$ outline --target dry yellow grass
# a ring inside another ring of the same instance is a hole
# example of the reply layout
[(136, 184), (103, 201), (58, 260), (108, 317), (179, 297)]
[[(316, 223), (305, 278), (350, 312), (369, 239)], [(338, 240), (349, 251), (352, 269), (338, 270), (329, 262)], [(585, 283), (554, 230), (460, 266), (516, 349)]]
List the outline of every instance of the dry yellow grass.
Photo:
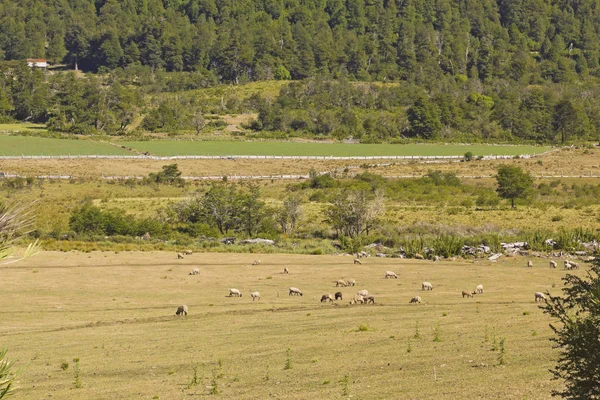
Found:
[(52, 175), (70, 175), (80, 177), (96, 178), (102, 176), (145, 176), (152, 172), (160, 171), (163, 165), (177, 163), (184, 176), (212, 176), (235, 175), (287, 175), (308, 174), (309, 170), (313, 167), (320, 171), (343, 168), (350, 162), (339, 160), (259, 160), (241, 159), (231, 160), (225, 159), (203, 160), (175, 160), (171, 161), (100, 159), (79, 160), (75, 159), (55, 160), (39, 160), (23, 159), (21, 160), (0, 160), (0, 171), (12, 174), (20, 174), (29, 176)]
[(514, 159), (464, 162), (458, 163), (437, 163), (433, 164), (421, 163), (406, 163), (374, 168), (370, 169), (371, 172), (386, 176), (409, 175), (414, 174), (419, 176), (425, 174), (431, 169), (436, 169), (455, 172), (459, 175), (480, 176), (490, 176), (495, 174), (498, 168), (503, 165), (516, 165), (536, 176), (560, 175), (571, 176), (588, 176), (592, 174), (596, 176), (600, 175), (600, 149), (575, 149), (565, 148), (545, 154), (541, 156), (528, 159)]
[[(549, 371), (557, 354), (551, 349), (549, 321), (533, 301), (534, 291), (559, 292), (562, 270), (550, 270), (545, 259), (534, 259), (534, 269), (525, 268), (525, 258), (504, 259), (499, 262), (439, 262), (368, 258), (355, 267), (351, 257), (237, 254), (195, 254), (178, 261), (173, 253), (67, 253), (45, 252), (24, 262), (1, 268), (0, 305), (2, 346), (9, 347), (9, 355), (25, 368), (17, 397), (24, 399), (54, 398), (117, 399), (172, 399), (207, 396), (216, 381), (218, 392), (213, 398), (258, 399), (272, 397), (282, 399), (326, 399), (342, 397), (341, 377), (349, 375), (348, 393), (357, 399), (456, 399), (460, 397), (498, 399), (547, 399), (560, 382), (551, 381)], [(341, 278), (356, 278), (357, 287), (340, 289), (345, 299), (335, 305), (319, 303), (322, 293), (335, 293), (334, 281)], [(348, 305), (349, 297), (359, 289), (368, 289), (376, 298), (376, 305)], [(491, 351), (494, 329), (497, 341), (506, 338), (506, 366), (497, 365), (498, 351)], [(486, 292), (471, 299), (460, 297), (461, 290), (472, 290), (481, 282)], [(73, 358), (79, 358), (81, 388), (74, 389)], [(180, 303), (189, 305), (189, 316), (180, 319), (173, 314)], [(305, 292), (303, 297), (288, 297), (287, 288), (295, 285)], [(189, 387), (194, 365), (198, 365), (199, 385)], [(421, 293), (420, 284), (424, 279), (433, 283), (434, 291)], [(243, 291), (243, 298), (226, 297), (231, 286)], [(251, 302), (249, 291), (258, 290), (262, 295), (261, 302)], [(425, 303), (418, 305), (407, 304), (411, 296), (420, 295)], [(394, 270), (400, 279), (383, 279), (385, 270)], [(435, 324), (439, 324), (441, 342), (433, 342)], [(291, 369), (285, 371), (286, 349), (290, 349)], [(186, 275), (195, 266), (201, 271), (199, 276)], [(417, 322), (421, 338), (413, 338)], [(281, 274), (284, 265), (290, 269), (290, 275)], [(70, 363), (66, 371), (60, 368), (62, 361)], [(250, 265), (258, 257), (262, 265)], [(361, 324), (369, 328), (360, 332)]]

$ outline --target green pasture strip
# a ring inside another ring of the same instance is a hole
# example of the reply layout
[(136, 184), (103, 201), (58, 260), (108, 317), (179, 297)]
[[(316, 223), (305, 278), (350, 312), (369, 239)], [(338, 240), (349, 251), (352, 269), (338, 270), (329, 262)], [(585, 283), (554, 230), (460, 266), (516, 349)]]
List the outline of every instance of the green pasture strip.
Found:
[(300, 156), (460, 156), (470, 151), (474, 156), (485, 155), (510, 155), (533, 154), (541, 153), (550, 149), (550, 147), (495, 145), (454, 145), (432, 144), (356, 144), (334, 143), (262, 142), (228, 142), (164, 141), (139, 141), (135, 142), (125, 142), (121, 144), (143, 152), (147, 151), (154, 155), (161, 156), (190, 155), (224, 156), (231, 155)]
[(21, 123), (5, 123), (0, 125), (0, 133), (9, 132), (19, 132), (23, 131), (42, 132), (46, 132), (47, 130), (45, 124)]
[(30, 137), (0, 135), (0, 156), (48, 156), (89, 155), (131, 155), (131, 153), (119, 147), (104, 143), (87, 140), (76, 140)]

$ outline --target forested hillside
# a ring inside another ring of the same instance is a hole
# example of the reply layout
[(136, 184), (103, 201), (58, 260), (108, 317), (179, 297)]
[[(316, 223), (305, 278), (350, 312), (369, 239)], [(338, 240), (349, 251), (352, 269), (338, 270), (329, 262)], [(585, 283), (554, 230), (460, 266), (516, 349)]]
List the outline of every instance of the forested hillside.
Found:
[[(178, 97), (154, 96), (150, 105), (135, 88), (151, 86), (159, 92), (178, 92), (212, 85), (274, 79), (308, 80), (298, 86), (287, 87), (279, 97), (263, 103), (260, 99), (234, 99), (222, 112), (260, 112), (260, 117), (252, 127), (257, 131), (274, 131), (298, 135), (352, 136), (375, 141), (405, 136), (425, 139), (474, 137), (486, 140), (515, 139), (564, 142), (574, 139), (596, 139), (600, 120), (600, 108), (597, 104), (600, 48), (600, 0), (320, 0), (316, 1), (274, 0), (0, 0), (0, 59), (17, 61), (36, 56), (70, 68), (102, 73), (103, 81), (90, 77), (77, 86), (70, 78), (50, 77), (27, 78), (27, 85), (16, 84), (12, 76), (0, 84), (0, 117), (52, 123), (53, 129), (78, 133), (96, 131), (121, 133), (138, 112), (147, 117), (141, 127), (150, 130), (194, 130), (199, 114), (208, 112), (208, 106), (195, 103), (192, 95)], [(70, 106), (68, 96), (55, 96), (72, 90), (93, 98), (85, 111)], [(400, 82), (396, 87), (346, 84), (353, 81), (372, 82)], [(106, 109), (80, 123), (76, 115), (92, 112), (98, 103)], [(35, 82), (43, 86), (34, 93), (18, 93)], [(22, 110), (23, 99), (14, 98), (28, 96), (34, 110)], [(110, 96), (98, 92), (109, 82)]]
[(303, 1), (287, 0), (22, 0), (3, 0), (0, 4), (0, 59), (15, 60), (31, 57), (45, 57), (56, 63), (78, 63), (84, 70), (96, 70), (101, 67), (113, 68), (137, 63), (171, 71), (211, 71), (221, 79), (229, 81), (272, 79), (290, 73), (295, 80), (320, 74), (347, 75), (360, 80), (421, 79), (445, 73), (467, 75), (485, 81), (496, 77), (518, 79), (528, 76), (530, 80), (548, 79), (557, 82), (568, 82), (578, 75), (597, 74), (600, 52), (598, 33), (600, 21), (600, 3), (596, 0), (330, 0)]
[(568, 82), (580, 75), (597, 73), (600, 51), (598, 32), (600, 21), (600, 3), (596, 0), (326, 0), (303, 1), (287, 0), (22, 0), (3, 0), (0, 4), (0, 58), (13, 61), (30, 57), (45, 57), (56, 63), (77, 63), (85, 70), (96, 70), (101, 67), (113, 68), (137, 63), (170, 71), (211, 71), (222, 80), (231, 81), (272, 79), (290, 73), (292, 78), (299, 79), (321, 74), (337, 76), (343, 74), (362, 80), (426, 79), (444, 73), (477, 77), (483, 81), (500, 78), (539, 80), (546, 79), (556, 82)]

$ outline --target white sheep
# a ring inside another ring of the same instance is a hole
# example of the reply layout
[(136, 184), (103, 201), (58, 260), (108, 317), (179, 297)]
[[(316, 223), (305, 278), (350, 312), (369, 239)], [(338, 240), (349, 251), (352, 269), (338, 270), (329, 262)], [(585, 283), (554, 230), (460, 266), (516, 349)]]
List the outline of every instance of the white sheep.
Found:
[(185, 255), (191, 255), (193, 254), (192, 250), (184, 250), (183, 253)]
[(358, 294), (350, 301), (350, 304), (355, 304), (357, 303), (364, 304), (364, 297), (362, 295)]
[(259, 292), (257, 291), (253, 292), (251, 292), (250, 295), (251, 296), (253, 301), (257, 299), (258, 300), (260, 300), (261, 297)]
[(252, 264), (252, 265), (256, 266), (254, 265), (260, 265), (261, 263), (261, 261), (257, 259), (258, 260), (254, 260)]
[(199, 275), (200, 273), (199, 269), (198, 268), (194, 268), (188, 275)]
[(322, 295), (320, 302), (325, 302), (329, 300), (329, 302), (334, 302), (334, 300), (333, 295), (329, 293), (330, 294), (326, 294)]
[(432, 283), (424, 281), (426, 282), (422, 282), (422, 290), (433, 290), (433, 288)]
[(564, 260), (564, 268), (565, 270), (569, 270), (573, 268), (572, 264), (568, 260)]
[(360, 260), (357, 258), (354, 259), (354, 264), (362, 264)]
[(285, 274), (289, 274), (289, 271), (287, 267), (284, 267), (283, 272)]
[(410, 303), (421, 303), (421, 297), (419, 296), (414, 296), (414, 298), (413, 296), (409, 302)]
[(353, 279), (349, 279), (346, 281), (346, 285), (349, 286), (354, 286), (356, 285), (356, 281)]
[(336, 287), (345, 287), (347, 286), (347, 282), (343, 280), (337, 280), (336, 283)]
[(303, 295), (299, 288), (294, 287), (290, 287), (289, 290), (289, 296), (294, 295), (298, 295), (302, 296)]
[(571, 269), (579, 269), (579, 264), (573, 261), (570, 261)]
[(177, 258), (179, 259), (183, 259), (184, 258), (182, 253), (177, 253)]
[(533, 264), (531, 260), (528, 260), (527, 265), (528, 268), (532, 268), (533, 266)]
[(398, 278), (395, 272), (391, 271), (386, 271), (385, 273), (385, 277), (386, 279), (391, 278), (393, 278), (397, 279)]
[(357, 292), (357, 295), (360, 296), (365, 297), (369, 295), (368, 290), (361, 290)]
[(229, 297), (242, 297), (242, 294), (239, 290), (234, 288), (230, 288), (229, 291)]
[(483, 286), (484, 285), (480, 284), (476, 287), (475, 293), (476, 291), (476, 294), (483, 294)]
[(535, 292), (534, 295), (534, 299), (536, 302), (539, 301), (546, 301), (546, 299), (545, 295), (541, 292)]
[(187, 316), (188, 312), (188, 308), (187, 305), (181, 305), (177, 308), (176, 315), (183, 315)]
[(549, 262), (549, 267), (551, 268), (555, 268), (557, 267), (557, 263), (555, 261), (551, 260)]

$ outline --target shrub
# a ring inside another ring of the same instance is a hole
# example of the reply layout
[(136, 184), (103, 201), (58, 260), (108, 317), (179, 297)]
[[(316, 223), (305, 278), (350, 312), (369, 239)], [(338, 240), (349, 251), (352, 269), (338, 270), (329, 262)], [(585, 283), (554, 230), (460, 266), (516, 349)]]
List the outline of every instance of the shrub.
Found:
[(327, 202), (327, 197), (324, 191), (320, 190), (315, 190), (309, 197), (309, 201), (323, 203)]
[(289, 71), (283, 65), (279, 65), (281, 66), (278, 66), (273, 77), (277, 80), (291, 80), (291, 75)]

